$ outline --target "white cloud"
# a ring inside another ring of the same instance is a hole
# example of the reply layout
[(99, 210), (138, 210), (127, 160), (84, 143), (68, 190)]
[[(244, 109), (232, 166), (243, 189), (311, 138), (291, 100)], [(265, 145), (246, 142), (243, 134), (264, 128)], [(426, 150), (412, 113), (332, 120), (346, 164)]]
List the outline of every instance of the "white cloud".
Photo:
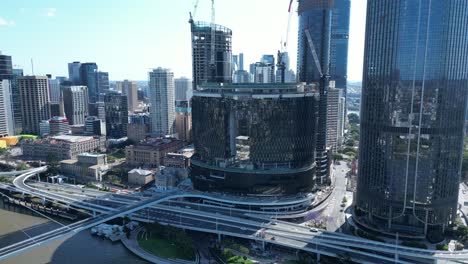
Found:
[(56, 14), (57, 9), (55, 8), (47, 8), (46, 11), (46, 16), (51, 17), (55, 16)]
[(0, 26), (15, 26), (15, 22), (13, 21), (8, 21), (4, 19), (1, 16), (0, 18)]

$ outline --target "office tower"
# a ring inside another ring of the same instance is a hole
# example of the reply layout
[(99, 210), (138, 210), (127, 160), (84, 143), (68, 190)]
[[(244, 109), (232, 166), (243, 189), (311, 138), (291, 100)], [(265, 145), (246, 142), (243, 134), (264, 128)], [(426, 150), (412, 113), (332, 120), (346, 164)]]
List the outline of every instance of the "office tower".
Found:
[(12, 61), (11, 56), (6, 55), (2, 55), (1, 51), (0, 53), (0, 81), (5, 79), (9, 80), (12, 79), (13, 72), (12, 71)]
[(4, 80), (0, 80), (0, 137), (6, 136), (10, 136), (14, 135), (14, 124), (12, 107), (11, 100), (11, 93), (10, 80), (6, 79), (2, 79)]
[[(283, 59), (281, 59), (284, 64), (284, 82), (287, 83), (292, 83), (296, 82), (294, 71), (291, 70), (290, 66), (290, 62), (289, 53), (287, 52), (282, 52), (278, 54)], [(281, 82), (281, 69), (277, 67), (276, 74), (276, 82)]]
[(61, 92), (60, 81), (56, 79), (49, 79), (49, 90), (50, 102), (53, 103), (58, 103), (60, 102)]
[(82, 125), (85, 123), (85, 119), (88, 114), (88, 88), (85, 86), (65, 86), (62, 91), (64, 104), (65, 115), (68, 119), (71, 125)]
[(341, 115), (340, 112), (340, 107), (341, 89), (334, 88), (334, 82), (330, 82), (330, 86), (327, 99), (327, 120), (326, 118), (327, 126), (327, 139), (326, 146), (332, 150), (332, 152), (336, 152), (338, 145), (341, 136), (339, 131)]
[(189, 79), (185, 77), (181, 77), (174, 80), (175, 86), (175, 101), (189, 101), (191, 97), (192, 91), (192, 81)]
[(338, 118), (338, 132), (337, 130), (338, 138), (338, 147), (340, 147), (343, 145), (345, 128), (347, 116), (346, 115), (346, 100), (344, 96), (343, 97), (344, 91), (341, 89), (339, 89), (339, 93)]
[(133, 81), (125, 80), (121, 82), (117, 82), (116, 84), (118, 88), (117, 89), (121, 91), (122, 94), (127, 96), (128, 104), (128, 109), (130, 112), (134, 112), (138, 107), (138, 85), (136, 81)]
[(192, 42), (193, 83), (194, 83), (193, 89), (196, 90), (198, 85), (205, 83), (232, 83), (232, 32), (230, 29), (220, 25), (214, 25), (215, 36), (214, 47), (214, 54), (212, 54), (212, 48), (211, 37), (212, 27), (209, 23), (190, 20), (191, 24)]
[[(350, 0), (335, 0), (331, 1), (315, 0), (300, 0), (298, 9), (299, 19), (298, 46), (299, 44), (298, 55), (298, 67), (297, 72), (299, 76), (299, 81), (304, 82), (318, 82), (320, 79), (320, 75), (317, 69), (305, 35), (305, 30), (309, 31), (318, 56), (322, 53), (324, 41), (327, 41), (324, 34), (324, 24), (331, 22), (330, 63), (330, 76), (331, 80), (335, 80), (335, 88), (344, 89), (344, 96), (346, 96), (347, 67), (349, 32), (350, 6)], [(331, 11), (331, 21), (327, 18)]]
[(244, 55), (245, 54), (241, 53), (239, 55), (239, 63), (238, 70), (243, 71), (244, 69)]
[(86, 135), (95, 135), (102, 136), (106, 135), (106, 124), (102, 120), (95, 116), (88, 116), (85, 120), (85, 131), (84, 131)]
[[(334, 41), (332, 41), (333, 29), (336, 25), (335, 22), (340, 14), (340, 12), (335, 11), (341, 1), (345, 1), (349, 2), (349, 0), (342, 0), (330, 1), (314, 0), (304, 1), (299, 1), (298, 13), (299, 17), (298, 48), (298, 67), (299, 81), (309, 83), (320, 83), (319, 89), (320, 93), (319, 112), (318, 131), (316, 148), (317, 158), (316, 162), (318, 167), (317, 174), (317, 182), (320, 184), (330, 183), (329, 164), (330, 166), (329, 155), (327, 148), (327, 120), (327, 103), (328, 89), (330, 77), (330, 69), (335, 67), (331, 64), (338, 62), (336, 61), (343, 58), (336, 58), (333, 49)], [(317, 59), (317, 64), (314, 58), (311, 46), (315, 47), (315, 51)], [(307, 33), (310, 35), (311, 43), (307, 37)]]
[(98, 99), (98, 101), (102, 101), (103, 99), (104, 94), (108, 92), (110, 88), (109, 77), (109, 76), (108, 72), (104, 72), (98, 71), (97, 76), (97, 80), (98, 84), (97, 84), (99, 96)]
[(105, 107), (105, 102), (95, 102), (97, 103), (89, 104), (88, 105), (88, 110), (89, 116), (95, 116), (104, 122), (105, 122), (106, 118)]
[(176, 132), (178, 135), (178, 139), (182, 141), (189, 142), (191, 141), (192, 119), (191, 112), (191, 108), (189, 104), (189, 101), (176, 101), (175, 116), (175, 122)]
[(160, 67), (149, 72), (149, 81), (150, 103), (151, 132), (153, 136), (162, 136), (172, 134), (174, 131), (175, 114), (174, 91), (174, 74), (168, 69), (164, 69)]
[(273, 65), (275, 65), (275, 59), (274, 55), (270, 55), (269, 54), (265, 55), (262, 55), (260, 62), (267, 64), (267, 63)]
[(367, 4), (367, 13), (361, 112), (358, 180), (355, 204), (357, 215), (364, 215), (372, 226), (395, 232), (426, 233), (437, 230), (443, 233), (444, 228), (457, 217), (457, 208), (461, 165), (463, 148), (465, 111), (467, 104), (468, 76), (468, 54), (466, 50), (468, 43), (468, 24), (464, 22), (468, 14), (468, 3), (464, 1), (415, 1), (405, 0), (395, 1), (369, 0)]
[[(248, 194), (288, 195), (311, 191), (314, 185), (315, 161), (315, 143), (318, 93), (316, 85), (292, 84), (243, 84), (216, 86), (211, 84), (204, 89), (195, 91), (192, 100), (192, 138), (195, 148), (195, 153), (191, 160), (191, 178), (195, 188), (202, 190)], [(282, 99), (271, 99), (282, 96)]]
[(237, 71), (238, 69), (239, 62), (238, 57), (239, 59), (238, 55), (232, 55), (232, 71)]
[(233, 78), (233, 83), (250, 83), (251, 81), (251, 74), (248, 72), (244, 70), (239, 70), (235, 72)]
[(275, 83), (275, 75), (274, 71), (275, 69), (275, 65), (267, 61), (269, 60), (263, 60), (265, 61), (255, 63), (255, 67), (254, 82), (257, 83)]
[(255, 68), (256, 64), (254, 63), (253, 63), (249, 65), (249, 72), (253, 77), (255, 74)]
[(50, 103), (50, 107), (51, 115), (52, 117), (56, 116), (63, 117), (65, 116), (63, 105), (63, 101), (60, 103)]
[(80, 67), (80, 85), (86, 86), (88, 89), (89, 103), (95, 103), (100, 100), (99, 99), (99, 94), (97, 78), (98, 78), (98, 67), (96, 63), (82, 63)]
[(68, 62), (68, 67), (69, 81), (73, 83), (71, 84), (77, 85), (81, 84), (80, 71), (81, 63), (76, 61), (75, 62), (69, 63)]
[(12, 99), (11, 99), (13, 115), (14, 123), (15, 134), (20, 134), (22, 131), (22, 113), (21, 102), (20, 91), (18, 82), (18, 78), (23, 76), (23, 70), (21, 69), (13, 69), (12, 72), (13, 73), (11, 81), (11, 91)]
[(24, 133), (37, 135), (39, 132), (39, 124), (42, 120), (46, 120), (50, 119), (50, 107), (49, 105), (50, 101), (49, 97), (48, 80), (47, 76), (25, 76), (17, 78), (21, 101), (22, 125), (22, 132)]
[(104, 98), (106, 119), (106, 132), (108, 138), (122, 138), (127, 136), (128, 112), (127, 96), (118, 94), (119, 93), (111, 92), (106, 94)]

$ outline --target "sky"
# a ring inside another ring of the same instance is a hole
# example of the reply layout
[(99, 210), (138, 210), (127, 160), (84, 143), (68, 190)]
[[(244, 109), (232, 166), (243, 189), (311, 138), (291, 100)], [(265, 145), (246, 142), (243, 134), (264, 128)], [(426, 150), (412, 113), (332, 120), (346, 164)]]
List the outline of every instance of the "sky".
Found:
[[(26, 74), (32, 74), (31, 58), (34, 66), (34, 74), (39, 75), (68, 76), (67, 63), (76, 61), (97, 63), (100, 71), (107, 71), (111, 80), (131, 79), (136, 80), (146, 80), (149, 69), (160, 67), (171, 69), (176, 77), (184, 76), (191, 77), (191, 54), (189, 14), (194, 8), (194, 0), (86, 0), (74, 1), (52, 0), (0, 0), (0, 50), (3, 54), (12, 56), (14, 67), (23, 68)], [(262, 54), (276, 54), (282, 40), (286, 39), (289, 0), (215, 0), (215, 22), (233, 30), (233, 54), (244, 53), (244, 66), (248, 71), (248, 65), (259, 60)], [(351, 12), (349, 54), (348, 59), (348, 81), (361, 81), (364, 40), (366, 0), (351, 0)], [(296, 11), (291, 18), (288, 50), (290, 54), (292, 70), (296, 70), (298, 20)], [(211, 21), (211, 0), (200, 0), (194, 20)], [(297, 10), (297, 4), (294, 0), (294, 10)]]

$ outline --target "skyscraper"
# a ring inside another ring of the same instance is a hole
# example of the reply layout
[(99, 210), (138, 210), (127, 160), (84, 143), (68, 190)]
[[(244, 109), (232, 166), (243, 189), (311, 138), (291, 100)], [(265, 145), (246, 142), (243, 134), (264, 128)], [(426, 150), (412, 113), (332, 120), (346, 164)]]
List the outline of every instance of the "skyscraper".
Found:
[(418, 1), (404, 0), (394, 1), (368, 0), (367, 13), (361, 112), (359, 163), (356, 202), (357, 215), (364, 214), (371, 223), (384, 229), (399, 232), (406, 231), (426, 233), (432, 230), (442, 231), (456, 216), (463, 145), (465, 110), (467, 106), (468, 78), (468, 59), (467, 46), (468, 24), (464, 22), (468, 14), (468, 2), (459, 0), (437, 1)]
[(181, 77), (174, 80), (175, 84), (175, 101), (189, 101), (191, 97), (192, 89), (192, 81), (189, 79), (185, 77)]
[(346, 90), (344, 94), (346, 97), (347, 66), (349, 33), (350, 5), (350, 0), (299, 0), (299, 6), (298, 11), (299, 17), (298, 48), (298, 67), (297, 72), (299, 76), (299, 81), (304, 82), (318, 82), (320, 79), (320, 75), (315, 65), (305, 34), (305, 30), (309, 31), (318, 55), (322, 54), (323, 45), (326, 39), (323, 33), (325, 24), (330, 22), (326, 18), (329, 11), (331, 14), (331, 30), (330, 53), (330, 76), (331, 80), (335, 80), (335, 87)]
[(124, 80), (124, 81), (116, 83), (117, 87), (121, 90), (122, 94), (127, 96), (128, 104), (128, 109), (130, 112), (134, 112), (138, 107), (138, 85), (136, 81), (134, 81)]
[(175, 116), (175, 125), (176, 131), (178, 135), (178, 139), (186, 142), (190, 142), (191, 140), (192, 119), (191, 112), (190, 102), (188, 101), (176, 101)]
[(174, 132), (175, 112), (174, 87), (174, 75), (169, 69), (157, 68), (149, 72), (149, 82), (150, 104), (151, 132), (153, 136), (158, 136), (171, 134)]
[(6, 55), (2, 55), (1, 51), (0, 53), (0, 81), (5, 79), (9, 80), (11, 79), (13, 74), (12, 71), (12, 61), (11, 56)]
[[(340, 101), (342, 90), (334, 88), (335, 87), (330, 87), (327, 99), (327, 147), (331, 149), (334, 153), (337, 150), (338, 144), (341, 140), (341, 134), (339, 130), (341, 126), (340, 122), (343, 117), (340, 112)], [(334, 83), (329, 86), (334, 86)]]
[(12, 73), (13, 73), (11, 81), (12, 108), (13, 114), (15, 133), (16, 134), (20, 134), (22, 131), (22, 117), (21, 102), (20, 91), (18, 83), (18, 78), (23, 76), (23, 70), (21, 69), (13, 69)]
[(214, 54), (212, 54), (212, 44), (211, 39), (212, 25), (209, 23), (190, 20), (191, 24), (192, 40), (193, 83), (194, 83), (193, 89), (197, 90), (197, 85), (205, 83), (232, 83), (232, 32), (230, 29), (220, 25), (214, 25), (215, 37), (214, 46)]
[(98, 67), (96, 63), (82, 63), (80, 67), (80, 85), (88, 86), (87, 87), (88, 89), (89, 103), (95, 103), (100, 100), (99, 99), (98, 80)]
[(88, 115), (88, 90), (86, 86), (65, 86), (63, 89), (63, 95), (64, 107), (65, 115), (69, 121), (70, 125), (85, 125), (85, 119)]
[(80, 71), (81, 63), (77, 61), (70, 63), (68, 63), (68, 67), (69, 81), (73, 83), (75, 85), (79, 85), (81, 81), (80, 76)]
[(40, 133), (39, 124), (42, 120), (46, 120), (50, 119), (50, 109), (49, 102), (50, 104), (49, 93), (48, 80), (47, 76), (26, 76), (22, 77), (18, 77), (18, 85), (21, 99), (22, 129), (23, 133), (35, 134), (36, 135)]
[(49, 79), (49, 84), (50, 102), (53, 103), (58, 103), (60, 102), (61, 92), (60, 81), (56, 79)]
[(109, 79), (109, 75), (108, 72), (104, 72), (98, 71), (97, 75), (98, 89), (99, 96), (98, 97), (98, 101), (102, 101), (103, 99), (104, 94), (109, 91), (110, 87)]
[(244, 69), (244, 55), (245, 54), (241, 53), (239, 55), (239, 61), (238, 70), (243, 71)]
[(11, 93), (10, 80), (6, 79), (2, 79), (4, 80), (0, 80), (0, 137), (5, 136), (10, 136), (14, 135), (14, 125), (12, 108), (11, 101)]
[(127, 136), (128, 112), (127, 96), (123, 95), (114, 92), (110, 92), (104, 96), (106, 123), (106, 129), (107, 137), (112, 138), (121, 138)]

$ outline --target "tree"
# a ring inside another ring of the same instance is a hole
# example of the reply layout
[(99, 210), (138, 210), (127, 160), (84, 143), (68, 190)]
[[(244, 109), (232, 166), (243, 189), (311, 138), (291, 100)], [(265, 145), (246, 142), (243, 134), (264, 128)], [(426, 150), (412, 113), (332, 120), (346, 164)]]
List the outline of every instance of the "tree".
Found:
[(360, 120), (359, 116), (355, 113), (352, 113), (348, 114), (348, 120), (350, 124), (359, 124)]
[(343, 160), (343, 156), (340, 154), (334, 154), (333, 156), (333, 160), (335, 161), (339, 160), (337, 161), (342, 160)]
[(26, 170), (30, 167), (25, 163), (20, 163), (16, 168), (17, 171), (21, 171)]

